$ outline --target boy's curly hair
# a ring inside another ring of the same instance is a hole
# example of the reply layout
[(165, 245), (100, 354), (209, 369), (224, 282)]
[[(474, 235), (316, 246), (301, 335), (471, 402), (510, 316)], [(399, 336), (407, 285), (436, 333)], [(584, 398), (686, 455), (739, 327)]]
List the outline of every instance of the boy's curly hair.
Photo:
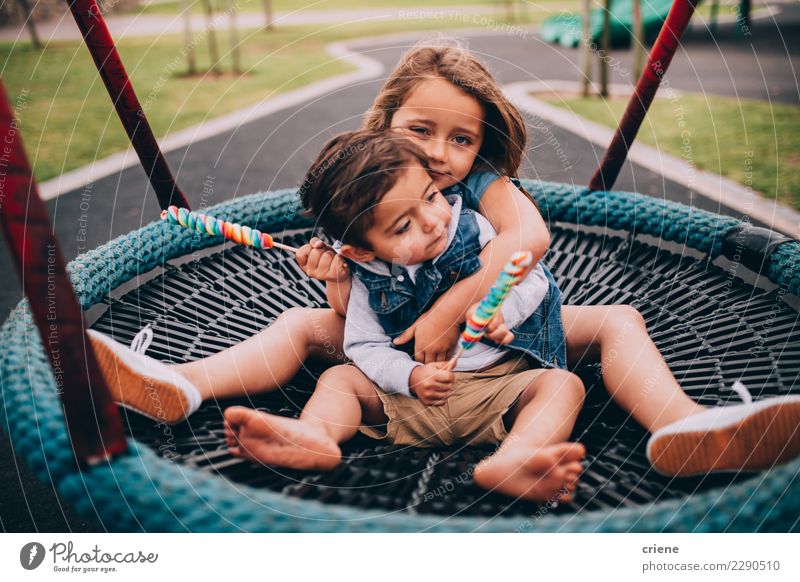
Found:
[(371, 248), (364, 236), (373, 223), (372, 209), (394, 186), (405, 169), (419, 165), (427, 169), (428, 163), (424, 152), (410, 140), (397, 133), (389, 131), (357, 130), (338, 134), (328, 141), (307, 172), (299, 192), (307, 215), (315, 217), (319, 225), (331, 236), (341, 241), (366, 249)]

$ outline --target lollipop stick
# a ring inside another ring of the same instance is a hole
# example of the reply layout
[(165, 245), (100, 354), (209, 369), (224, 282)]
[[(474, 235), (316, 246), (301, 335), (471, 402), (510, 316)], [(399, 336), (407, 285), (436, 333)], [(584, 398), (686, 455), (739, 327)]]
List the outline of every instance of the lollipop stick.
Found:
[[(459, 347), (448, 363), (447, 369), (452, 371), (457, 363), (458, 360), (463, 354), (466, 350), (465, 344), (460, 344)], [(485, 324), (488, 326), (494, 318), (494, 316)]]
[(275, 242), (273, 240), (272, 246), (286, 251), (291, 252), (296, 254), (297, 253), (299, 249), (295, 247), (281, 243)]
[(465, 350), (463, 346), (460, 346), (456, 352), (449, 361), (445, 369), (452, 371), (461, 355), (463, 354)]

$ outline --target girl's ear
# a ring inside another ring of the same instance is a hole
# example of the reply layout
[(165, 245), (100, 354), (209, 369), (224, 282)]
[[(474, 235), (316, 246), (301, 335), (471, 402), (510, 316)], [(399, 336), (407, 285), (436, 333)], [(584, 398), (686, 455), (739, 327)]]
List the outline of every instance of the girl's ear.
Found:
[(375, 253), (366, 249), (348, 244), (343, 244), (340, 249), (340, 253), (349, 259), (361, 262), (368, 262), (375, 259)]

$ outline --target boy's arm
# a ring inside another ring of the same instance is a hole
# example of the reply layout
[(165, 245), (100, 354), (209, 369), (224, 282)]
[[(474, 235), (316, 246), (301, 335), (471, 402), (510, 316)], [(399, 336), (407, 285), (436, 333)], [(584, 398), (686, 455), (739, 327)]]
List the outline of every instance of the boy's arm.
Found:
[(405, 353), (393, 347), (390, 338), (384, 331), (375, 313), (369, 306), (367, 289), (358, 278), (351, 278), (351, 287), (347, 310), (349, 314), (345, 321), (344, 344), (344, 352), (366, 376), (388, 393), (395, 393), (411, 396), (409, 388), (411, 374), (414, 368), (421, 365), (413, 360)]
[(431, 358), (429, 354), (446, 354), (453, 349), (452, 338), (458, 336), (448, 331), (457, 330), (465, 320), (465, 315), (469, 308), (484, 297), (493, 284), (512, 254), (517, 251), (528, 250), (533, 254), (533, 265), (537, 264), (548, 250), (550, 239), (546, 224), (533, 202), (506, 178), (499, 178), (489, 186), (481, 200), (479, 209), (482, 215), (486, 217), (497, 232), (497, 236), (480, 252), (482, 268), (474, 274), (458, 282), (438, 299), (401, 337), (401, 341), (414, 337), (416, 342), (416, 358), (421, 361), (430, 361), (441, 357)]
[(338, 255), (333, 248), (327, 245), (317, 237), (312, 237), (308, 244), (301, 246), (296, 253), (295, 257), (303, 271), (311, 277), (326, 282), (326, 297), (329, 303), (336, 313), (345, 318), (350, 289), (350, 280), (351, 274), (344, 257)]
[(329, 304), (336, 313), (342, 317), (346, 317), (346, 313), (351, 289), (351, 278), (348, 278), (342, 281), (326, 281), (326, 296)]

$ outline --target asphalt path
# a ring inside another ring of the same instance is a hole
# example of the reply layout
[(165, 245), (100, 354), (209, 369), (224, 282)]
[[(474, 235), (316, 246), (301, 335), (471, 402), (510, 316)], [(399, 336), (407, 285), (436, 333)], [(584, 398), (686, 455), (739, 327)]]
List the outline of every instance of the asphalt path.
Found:
[[(337, 132), (356, 128), (383, 81), (383, 77), (333, 91), (324, 97), (286, 109), (228, 132), (168, 153), (167, 158), (193, 208), (207, 206), (238, 196), (296, 185), (323, 142)], [(698, 29), (687, 32), (682, 51), (675, 57), (667, 78), (672, 87), (682, 90), (761, 99), (798, 104), (800, 95), (793, 63), (800, 49), (800, 7), (784, 6), (780, 27), (763, 19), (756, 22), (749, 36), (736, 35), (730, 26), (722, 27), (717, 42)], [(47, 203), (66, 260), (157, 218), (159, 209), (141, 168), (133, 167), (99, 180), (90, 187), (69, 192)], [(6, 531), (99, 531), (103, 526), (77, 516), (53, 494), (52, 487), (38, 483), (14, 454), (4, 433), (0, 437), (0, 479), (4, 486), (0, 495), (0, 527)], [(471, 36), (468, 46), (482, 57), (501, 83), (548, 79), (577, 80), (580, 73), (578, 51), (549, 46), (531, 34)], [(585, 185), (604, 151), (576, 135), (557, 126), (532, 125), (529, 118), (529, 152), (522, 169), (522, 176)], [(737, 214), (665, 177), (629, 163), (623, 169), (615, 189), (636, 191), (724, 214)], [(7, 247), (0, 247), (0, 271), (6, 274), (7, 283), (0, 287), (0, 317), (4, 318), (21, 297)], [(394, 42), (359, 50), (385, 64), (387, 75), (409, 43)], [(630, 60), (626, 50), (612, 53), (612, 82), (629, 83)]]

